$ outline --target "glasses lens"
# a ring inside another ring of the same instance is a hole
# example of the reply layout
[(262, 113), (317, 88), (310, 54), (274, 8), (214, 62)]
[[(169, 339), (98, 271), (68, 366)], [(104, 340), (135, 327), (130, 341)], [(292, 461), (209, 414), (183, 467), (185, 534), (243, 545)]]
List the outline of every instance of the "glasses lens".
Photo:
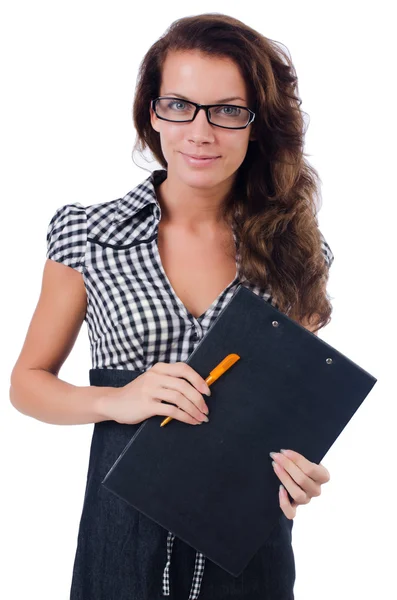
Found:
[(210, 121), (214, 124), (224, 127), (237, 128), (244, 127), (249, 122), (250, 114), (247, 109), (238, 107), (231, 105), (220, 105), (210, 109)]
[[(238, 128), (246, 126), (250, 119), (250, 114), (247, 109), (238, 107), (231, 105), (220, 105), (209, 109), (210, 122), (223, 127), (234, 128)], [(165, 98), (156, 101), (156, 111), (159, 117), (172, 121), (180, 122), (192, 120), (196, 107), (188, 101), (177, 99)]]
[(164, 98), (157, 101), (156, 106), (156, 111), (159, 116), (165, 119), (175, 121), (187, 121), (192, 119), (195, 111), (195, 106), (187, 101), (168, 98), (170, 99)]

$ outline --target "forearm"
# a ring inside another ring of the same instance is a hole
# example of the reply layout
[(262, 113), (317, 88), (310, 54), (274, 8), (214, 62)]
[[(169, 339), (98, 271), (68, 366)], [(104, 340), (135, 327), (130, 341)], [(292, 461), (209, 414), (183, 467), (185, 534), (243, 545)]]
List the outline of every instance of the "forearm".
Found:
[(93, 386), (76, 386), (59, 379), (56, 375), (41, 369), (24, 369), (20, 368), (11, 375), (10, 400), (13, 406), (20, 412), (41, 421), (52, 424), (65, 425), (94, 423), (107, 420), (101, 409), (102, 405), (114, 392), (116, 388)]

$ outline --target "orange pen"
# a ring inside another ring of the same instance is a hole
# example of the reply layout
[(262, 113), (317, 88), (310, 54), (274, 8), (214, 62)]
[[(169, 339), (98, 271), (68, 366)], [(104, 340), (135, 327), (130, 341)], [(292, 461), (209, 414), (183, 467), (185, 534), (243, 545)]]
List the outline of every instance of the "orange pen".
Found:
[[(209, 386), (213, 383), (241, 358), (236, 354), (229, 354), (211, 371), (209, 376), (205, 380), (206, 384)], [(162, 421), (160, 425), (162, 427), (172, 420), (174, 419), (169, 416)]]

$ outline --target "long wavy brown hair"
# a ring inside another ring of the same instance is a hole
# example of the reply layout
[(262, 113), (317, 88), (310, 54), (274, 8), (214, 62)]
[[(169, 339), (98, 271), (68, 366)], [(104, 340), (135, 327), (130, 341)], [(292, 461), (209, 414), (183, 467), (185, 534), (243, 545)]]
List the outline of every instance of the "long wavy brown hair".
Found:
[(240, 280), (245, 279), (254, 285), (269, 289), (278, 309), (315, 332), (329, 323), (332, 309), (326, 289), (328, 278), (328, 264), (322, 251), (317, 212), (321, 206), (320, 179), (317, 172), (307, 161), (303, 150), (305, 130), (304, 114), (300, 107), (302, 102), (298, 95), (297, 75), (289, 55), (278, 43), (265, 37), (239, 20), (221, 13), (208, 13), (179, 19), (171, 24), (164, 34), (149, 48), (140, 65), (134, 97), (133, 120), (137, 135), (134, 149), (142, 153), (148, 148), (161, 166), (168, 167), (161, 149), (160, 136), (151, 126), (149, 108), (151, 100), (159, 96), (162, 68), (168, 53), (174, 51), (199, 51), (207, 55), (232, 59), (239, 67), (248, 88), (250, 107), (256, 114), (251, 130), (256, 139), (250, 142), (245, 159), (239, 168), (233, 187), (223, 206), (225, 220), (232, 225), (236, 233), (240, 251)]

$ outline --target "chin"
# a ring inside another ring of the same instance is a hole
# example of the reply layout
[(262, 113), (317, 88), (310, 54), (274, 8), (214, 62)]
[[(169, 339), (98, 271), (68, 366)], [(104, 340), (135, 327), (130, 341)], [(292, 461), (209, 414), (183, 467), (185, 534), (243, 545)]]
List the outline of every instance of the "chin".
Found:
[(178, 178), (188, 185), (204, 188), (207, 187), (212, 187), (222, 182), (225, 178), (219, 171), (217, 172), (213, 169), (196, 169), (187, 167), (187, 168), (182, 170), (178, 168)]

